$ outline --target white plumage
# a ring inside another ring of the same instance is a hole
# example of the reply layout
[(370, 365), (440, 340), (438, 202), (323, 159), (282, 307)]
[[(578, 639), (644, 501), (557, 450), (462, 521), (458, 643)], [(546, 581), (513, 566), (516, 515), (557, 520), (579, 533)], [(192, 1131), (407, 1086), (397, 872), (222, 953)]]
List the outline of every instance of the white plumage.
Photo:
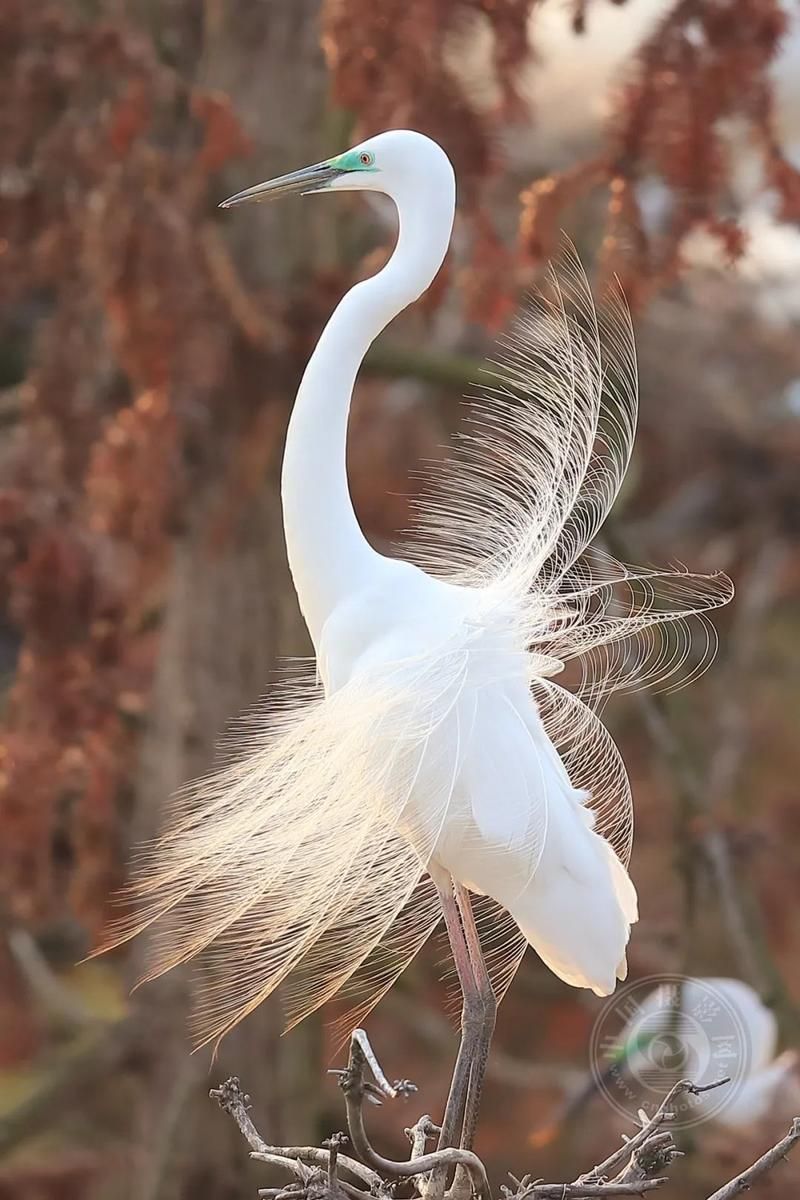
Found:
[[(387, 322), (428, 287), (448, 248), (455, 203), (454, 173), (442, 149), (418, 133), (394, 131), (369, 140), (343, 156), (233, 197), (230, 205), (290, 190), (375, 189), (395, 199), (401, 221), (397, 250), (383, 271), (349, 291), (331, 318), (304, 375), (288, 431), (281, 486), (290, 567), (316, 652), (316, 664), (292, 672), (242, 729), (230, 763), (175, 798), (162, 836), (142, 853), (132, 886), (138, 911), (118, 932), (118, 941), (151, 924), (151, 974), (205, 951), (204, 998), (197, 1016), (201, 1038), (218, 1037), (279, 986), (290, 1025), (340, 991), (360, 999), (360, 1014), (380, 997), (434, 929), (450, 877), (470, 890), (495, 992), (502, 995), (528, 942), (561, 979), (605, 996), (625, 974), (625, 952), (637, 899), (626, 869), (633, 826), (625, 766), (597, 714), (611, 691), (665, 679), (688, 662), (691, 674), (714, 649), (703, 614), (731, 597), (725, 577), (626, 568), (589, 546), (619, 490), (631, 450), (636, 418), (635, 356), (625, 305), (613, 294), (598, 313), (574, 256), (553, 280), (552, 295), (531, 306), (508, 339), (452, 460), (432, 479), (406, 561), (383, 556), (368, 546), (351, 507), (345, 465), (347, 418), (353, 383), (365, 351)], [(572, 692), (555, 680), (572, 659), (581, 665)], [(693, 616), (702, 635), (699, 652), (685, 621)]]
[[(690, 1058), (685, 1068), (698, 1086), (711, 1085), (725, 1075), (731, 1080), (725, 1088), (696, 1098), (693, 1114), (714, 1119), (718, 1124), (733, 1130), (750, 1130), (756, 1122), (768, 1117), (783, 1086), (796, 1078), (798, 1055), (793, 1049), (777, 1054), (778, 1028), (774, 1013), (766, 1007), (752, 987), (738, 979), (722, 977), (684, 979), (679, 995), (679, 1016), (685, 1018), (677, 1024), (676, 1041), (684, 1044)], [(635, 1079), (647, 1072), (654, 1054), (649, 1045), (640, 1045), (648, 1037), (658, 1040), (674, 1023), (675, 984), (655, 988), (640, 1005), (621, 1035), (620, 1044), (625, 1050), (626, 1069)], [(692, 1045), (694, 1039), (700, 1042), (699, 1050)], [(792, 1093), (797, 1094), (796, 1082)]]

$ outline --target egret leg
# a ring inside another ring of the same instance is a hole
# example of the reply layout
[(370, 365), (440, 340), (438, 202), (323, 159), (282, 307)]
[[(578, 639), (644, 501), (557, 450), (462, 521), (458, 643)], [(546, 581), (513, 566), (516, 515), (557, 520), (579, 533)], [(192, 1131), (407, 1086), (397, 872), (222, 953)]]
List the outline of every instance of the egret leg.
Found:
[(456, 882), (454, 886), (454, 893), (460, 916), (475, 983), (480, 1001), (480, 1021), (470, 1069), (469, 1082), (465, 1102), (461, 1141), (461, 1148), (471, 1149), (476, 1126), (483, 1084), (490, 1047), (496, 1023), (497, 1001), (482, 950), (468, 890)]
[(460, 1045), (454, 1070), (439, 1142), (440, 1147), (454, 1145), (459, 1123), (461, 1127), (460, 1147), (470, 1149), (474, 1136), (487, 1060), (496, 1020), (497, 1002), (483, 955), (468, 890), (449, 877), (435, 880), (463, 998)]
[(481, 1042), (481, 1028), (484, 1017), (484, 1004), (475, 976), (454, 890), (456, 885), (450, 875), (434, 876), (452, 953), (462, 993), (461, 1039), (454, 1069), (439, 1140), (439, 1149), (457, 1145), (459, 1126), (462, 1122), (469, 1090), (472, 1064)]

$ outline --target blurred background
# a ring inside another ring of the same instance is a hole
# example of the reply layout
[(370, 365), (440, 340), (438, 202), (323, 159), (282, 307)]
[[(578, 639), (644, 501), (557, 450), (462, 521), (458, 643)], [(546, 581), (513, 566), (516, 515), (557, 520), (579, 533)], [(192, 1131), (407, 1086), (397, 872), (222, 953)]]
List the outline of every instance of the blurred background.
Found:
[[(192, 975), (177, 973), (131, 994), (140, 948), (75, 966), (107, 926), (133, 844), (154, 832), (169, 792), (208, 767), (227, 721), (265, 692), (278, 659), (310, 651), (285, 564), (277, 487), (283, 435), (299, 375), (327, 316), (346, 287), (382, 264), (393, 243), (393, 213), (375, 197), (340, 195), (220, 214), (215, 205), (234, 190), (331, 155), (384, 127), (416, 127), (443, 143), (459, 175), (459, 212), (450, 259), (427, 297), (392, 326), (372, 352), (357, 388), (351, 424), (350, 471), (356, 507), (371, 539), (387, 548), (408, 524), (421, 460), (438, 457), (491, 345), (568, 232), (598, 285), (617, 273), (634, 311), (642, 380), (641, 429), (630, 475), (605, 536), (623, 559), (726, 569), (738, 584), (735, 604), (718, 615), (719, 657), (697, 684), (670, 697), (618, 697), (606, 714), (631, 773), (638, 818), (632, 868), (643, 910), (628, 955), (634, 981), (664, 972), (732, 976), (750, 983), (777, 1017), (781, 1049), (800, 1045), (800, 738), (800, 554), (800, 5), (772, 0), (4, 0), (0, 24), (0, 1199), (168, 1200), (249, 1197), (266, 1180), (206, 1091), (229, 1073), (241, 1075), (267, 1141), (315, 1143), (343, 1125), (341, 1098), (325, 1072), (335, 1052), (322, 1014), (281, 1039), (280, 1003), (267, 1003), (211, 1054), (188, 1054)], [(492, 1171), (571, 1179), (616, 1147), (625, 1122), (600, 1096), (553, 1132), (552, 1117), (589, 1071), (589, 1042), (602, 1002), (559, 983), (530, 953), (500, 1013), (477, 1147)], [(401, 1127), (442, 1108), (458, 1038), (445, 1013), (441, 944), (431, 944), (370, 1019), (370, 1034), (389, 1076), (410, 1076), (421, 1088), (415, 1104), (370, 1113), (384, 1152), (407, 1153)], [(795, 1098), (776, 1093), (766, 1112), (735, 1132), (710, 1122), (691, 1129), (669, 1194), (702, 1198), (784, 1132)], [(773, 1177), (772, 1188), (800, 1181), (798, 1160)]]

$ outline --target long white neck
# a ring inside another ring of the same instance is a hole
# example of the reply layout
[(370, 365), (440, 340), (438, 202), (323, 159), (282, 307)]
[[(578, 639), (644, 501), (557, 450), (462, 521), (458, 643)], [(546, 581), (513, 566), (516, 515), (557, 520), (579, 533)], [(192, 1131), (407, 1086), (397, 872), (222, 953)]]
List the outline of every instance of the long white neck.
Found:
[(300, 605), (314, 644), (318, 646), (323, 624), (338, 603), (368, 581), (380, 558), (364, 537), (352, 507), (346, 471), (346, 450), (348, 415), (356, 374), (371, 343), (389, 322), (427, 289), (439, 269), (448, 248), (455, 210), (455, 190), (451, 169), (429, 180), (429, 185), (397, 190), (393, 196), (399, 213), (399, 238), (391, 259), (377, 275), (354, 286), (342, 299), (324, 330), (302, 378), (287, 432), (282, 474), (283, 516), (289, 563)]

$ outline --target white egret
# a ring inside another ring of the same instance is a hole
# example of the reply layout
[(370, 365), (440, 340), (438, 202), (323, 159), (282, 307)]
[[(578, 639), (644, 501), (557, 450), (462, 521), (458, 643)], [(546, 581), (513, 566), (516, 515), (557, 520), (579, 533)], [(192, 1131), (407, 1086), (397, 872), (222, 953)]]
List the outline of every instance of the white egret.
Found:
[[(153, 923), (151, 976), (205, 951), (205, 997), (197, 1013), (202, 1038), (220, 1037), (280, 985), (289, 1026), (341, 991), (363, 997), (360, 1016), (385, 992), (444, 916), (463, 995), (462, 1040), (441, 1138), (451, 1142), (465, 1109), (462, 1142), (468, 1147), (496, 1006), (528, 943), (561, 979), (605, 996), (626, 973), (626, 949), (637, 897), (626, 869), (631, 843), (630, 794), (624, 766), (596, 711), (610, 691), (666, 676), (688, 653), (685, 621), (727, 601), (731, 587), (724, 577), (625, 568), (587, 547), (615, 498), (628, 462), (635, 425), (637, 376), (628, 317), (618, 297), (597, 314), (579, 266), (568, 264), (553, 299), (522, 317), (473, 415), (472, 430), (423, 503), (414, 562), (381, 555), (366, 541), (351, 505), (344, 459), (351, 394), (363, 355), (389, 321), (426, 291), (447, 253), (454, 216), (455, 184), (451, 163), (437, 143), (412, 131), (390, 131), (326, 161), (243, 191), (222, 204), (229, 208), (294, 192), (378, 191), (392, 197), (399, 212), (399, 238), (387, 266), (346, 293), (323, 332), (301, 382), (287, 434), (282, 475), (284, 524), (291, 572), (317, 661), (293, 674), (243, 731), (238, 757), (177, 796), (162, 836), (143, 852), (132, 887), (140, 907), (117, 941)], [(553, 678), (574, 658), (583, 666), (574, 694)]]
[[(682, 1051), (687, 1061), (683, 1069), (702, 1087), (728, 1075), (731, 1081), (727, 1088), (697, 1096), (692, 1111), (694, 1117), (712, 1119), (728, 1129), (745, 1129), (768, 1115), (779, 1091), (796, 1071), (797, 1053), (790, 1049), (777, 1055), (778, 1029), (776, 1018), (751, 986), (735, 978), (713, 977), (685, 979), (677, 995), (674, 983), (656, 988), (649, 994), (625, 1026), (620, 1041), (625, 1053), (625, 1068), (632, 1078), (650, 1077), (659, 1067), (659, 1041), (664, 1037), (666, 1054)], [(672, 1013), (676, 1007), (680, 1010), (677, 1021)]]
[[(752, 987), (738, 979), (722, 977), (674, 979), (656, 986), (640, 1001), (635, 993), (643, 983), (638, 983), (619, 999), (619, 1008), (629, 1016), (615, 1041), (613, 1060), (603, 1071), (596, 1062), (589, 1078), (573, 1095), (566, 1097), (556, 1116), (531, 1136), (532, 1145), (541, 1146), (553, 1140), (565, 1125), (574, 1121), (587, 1104), (600, 1091), (616, 1108), (636, 1107), (641, 1096), (663, 1095), (677, 1075), (688, 1075), (697, 1086), (705, 1087), (727, 1077), (727, 1085), (693, 1097), (690, 1109), (679, 1120), (712, 1121), (729, 1130), (746, 1130), (781, 1108), (781, 1101), (795, 1101), (800, 1093), (797, 1052), (789, 1049), (777, 1054), (778, 1028), (775, 1016)], [(595, 1047), (609, 1043), (608, 1029), (602, 1024), (599, 1043), (592, 1039)]]

